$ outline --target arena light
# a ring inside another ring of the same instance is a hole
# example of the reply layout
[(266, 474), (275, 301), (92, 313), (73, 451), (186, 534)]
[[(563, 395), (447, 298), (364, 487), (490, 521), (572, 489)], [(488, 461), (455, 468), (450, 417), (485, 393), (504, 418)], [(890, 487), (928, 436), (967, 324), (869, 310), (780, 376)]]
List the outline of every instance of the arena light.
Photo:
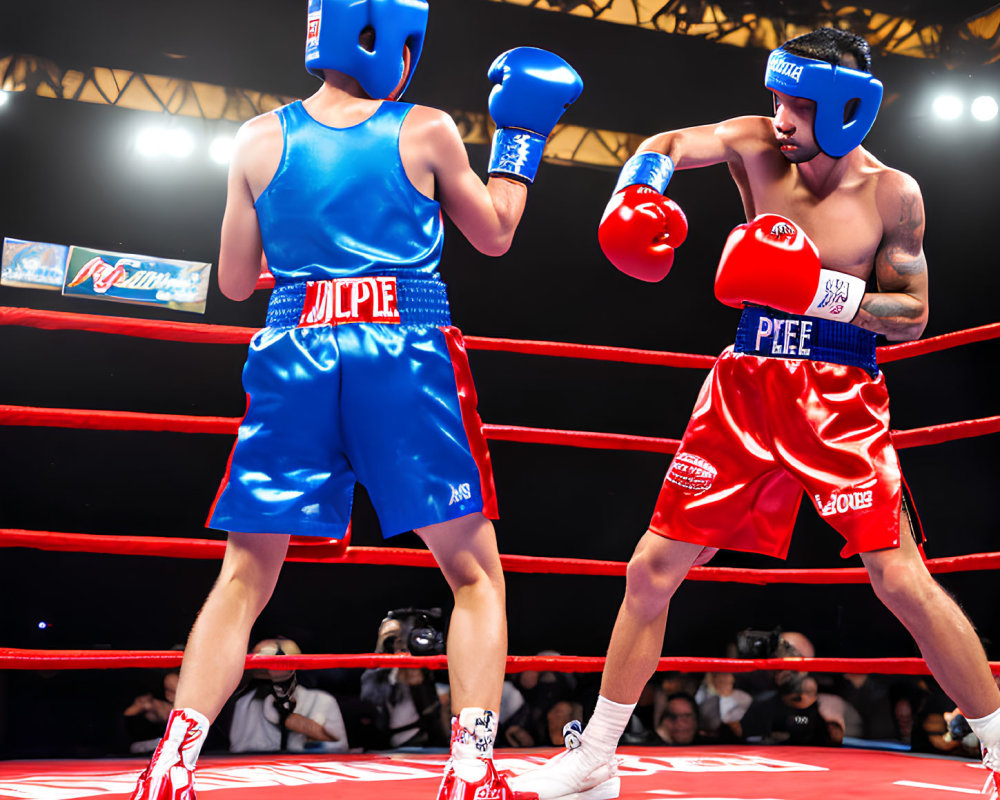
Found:
[(0, 91), (0, 107), (4, 106), (8, 100), (8, 93), (5, 91)]
[(932, 106), (934, 113), (939, 119), (952, 120), (957, 119), (962, 116), (962, 112), (965, 108), (962, 98), (954, 94), (941, 94), (934, 98), (934, 102)]
[(165, 144), (165, 149), (166, 153), (175, 158), (184, 158), (190, 155), (194, 148), (194, 140), (191, 134), (182, 129), (177, 128), (166, 131)]
[(138, 153), (143, 157), (150, 158), (165, 156), (169, 156), (180, 159), (190, 155), (194, 147), (194, 140), (191, 134), (184, 129), (159, 126), (153, 126), (141, 130), (136, 137), (135, 145)]
[(234, 144), (234, 140), (232, 136), (224, 135), (219, 135), (211, 143), (209, 149), (210, 158), (216, 163), (224, 165), (228, 164), (231, 159)]
[(975, 98), (972, 103), (970, 109), (973, 117), (978, 121), (987, 122), (996, 118), (998, 114), (998, 104), (995, 98), (987, 95), (983, 95)]
[(962, 113), (964, 105), (962, 101), (958, 96), (951, 94), (943, 94), (935, 98), (932, 105), (933, 111), (938, 118), (945, 120), (956, 120)]
[(137, 134), (135, 142), (136, 150), (141, 156), (149, 158), (159, 156), (164, 151), (164, 129), (160, 127), (150, 127), (142, 130)]

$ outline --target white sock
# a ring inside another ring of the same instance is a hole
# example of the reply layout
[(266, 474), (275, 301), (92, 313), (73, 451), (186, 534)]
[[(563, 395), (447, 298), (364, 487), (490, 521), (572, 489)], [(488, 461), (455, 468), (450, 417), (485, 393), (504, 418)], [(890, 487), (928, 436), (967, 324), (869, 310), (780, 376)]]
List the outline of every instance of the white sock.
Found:
[(1000, 746), (1000, 708), (985, 717), (974, 719), (970, 718), (966, 718), (973, 731), (977, 736), (984, 747), (990, 750), (997, 750)]
[(588, 750), (602, 762), (610, 760), (614, 754), (620, 738), (628, 725), (636, 704), (622, 704), (611, 701), (601, 695), (598, 699), (595, 710), (582, 735), (582, 749)]

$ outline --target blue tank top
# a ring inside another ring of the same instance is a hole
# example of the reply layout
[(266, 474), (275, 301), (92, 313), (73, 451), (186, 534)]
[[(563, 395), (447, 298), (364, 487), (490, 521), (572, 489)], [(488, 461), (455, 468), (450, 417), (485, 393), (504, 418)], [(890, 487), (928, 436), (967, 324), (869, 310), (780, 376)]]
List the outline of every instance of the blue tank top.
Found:
[(412, 104), (384, 101), (369, 119), (349, 128), (334, 128), (318, 123), (298, 101), (276, 110), (283, 129), (283, 154), (275, 175), (255, 203), (264, 251), (277, 283), (370, 275), (393, 275), (409, 277), (435, 277), (443, 245), (443, 226), (439, 204), (420, 193), (408, 179), (399, 156), (399, 136), (401, 125)]

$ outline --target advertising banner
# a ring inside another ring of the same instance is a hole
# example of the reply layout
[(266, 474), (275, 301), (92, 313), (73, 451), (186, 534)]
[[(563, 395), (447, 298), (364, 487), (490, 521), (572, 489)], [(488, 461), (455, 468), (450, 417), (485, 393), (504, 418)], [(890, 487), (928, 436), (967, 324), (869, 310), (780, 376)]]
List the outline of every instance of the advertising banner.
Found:
[(70, 249), (64, 284), (62, 290), (64, 295), (139, 304), (161, 306), (176, 310), (204, 313), (206, 302), (211, 264), (170, 259), (160, 259), (145, 255), (127, 254), (74, 246)]
[(63, 245), (22, 240), (13, 238), (5, 238), (3, 242), (2, 255), (0, 262), (0, 284), (15, 287), (60, 290), (63, 286), (69, 247)]

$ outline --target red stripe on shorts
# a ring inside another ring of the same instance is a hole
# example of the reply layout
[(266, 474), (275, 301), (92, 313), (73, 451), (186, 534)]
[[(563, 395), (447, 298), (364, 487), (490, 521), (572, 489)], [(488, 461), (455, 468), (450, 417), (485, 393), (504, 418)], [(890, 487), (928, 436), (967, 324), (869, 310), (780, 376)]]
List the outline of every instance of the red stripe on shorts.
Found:
[(460, 330), (453, 326), (440, 328), (447, 344), (455, 376), (463, 424), (469, 444), (470, 451), (479, 471), (483, 504), (482, 512), (488, 519), (498, 519), (498, 509), (490, 455), (477, 408), (477, 396), (471, 373), (463, 337)]
[[(227, 462), (224, 474), (206, 519), (205, 527), (211, 528), (211, 519), (214, 514), (217, 505), (229, 481), (231, 466), (236, 446), (238, 442), (238, 437), (232, 448)], [(246, 395), (246, 410), (241, 421), (241, 425), (249, 410), (250, 400), (248, 392)]]

